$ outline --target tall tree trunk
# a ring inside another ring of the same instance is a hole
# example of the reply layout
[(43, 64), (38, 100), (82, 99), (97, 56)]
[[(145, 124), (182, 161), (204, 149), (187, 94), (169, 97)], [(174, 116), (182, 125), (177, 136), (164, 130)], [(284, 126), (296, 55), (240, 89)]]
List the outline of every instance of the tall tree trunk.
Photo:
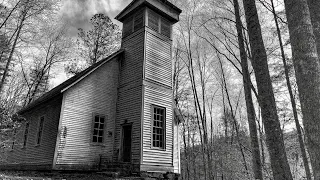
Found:
[(24, 9), (23, 8), (21, 19), (18, 26), (17, 27), (17, 33), (16, 35), (12, 46), (10, 52), (8, 59), (6, 63), (6, 66), (3, 73), (0, 83), (0, 95), (2, 91), (5, 83), (5, 81), (8, 75), (10, 65), (13, 58), (13, 54), (14, 54), (17, 43), (19, 38), (20, 38), (20, 34), (24, 24), (24, 22), (28, 13), (27, 8), (29, 1), (30, 0), (27, 0)]
[(263, 41), (261, 32), (261, 28), (258, 16), (256, 7), (255, 0), (243, 0), (249, 37), (250, 44), (252, 52), (253, 59), (252, 60), (252, 65), (254, 70), (257, 83), (259, 97), (259, 101), (262, 112), (262, 118), (265, 128), (266, 137), (266, 141), (268, 148), (270, 156), (271, 166), (273, 172), (273, 176), (275, 180), (292, 180), (292, 176), (288, 162), (283, 139), (282, 131), (280, 127), (280, 123), (278, 118), (275, 100), (272, 86), (269, 72), (268, 68), (267, 57)]
[(236, 24), (240, 54), (242, 71), (243, 75), (243, 82), (245, 97), (246, 104), (247, 116), (249, 127), (251, 143), (252, 153), (252, 166), (254, 174), (254, 178), (262, 180), (263, 179), (262, 174), (261, 162), (260, 155), (259, 143), (258, 139), (256, 123), (255, 118), (255, 111), (252, 98), (251, 89), (251, 85), (249, 79), (250, 79), (250, 75), (248, 70), (247, 55), (244, 44), (244, 40), (242, 30), (242, 23), (240, 18), (239, 5), (238, 0), (233, 0), (234, 4), (235, 16), (236, 20)]
[(303, 123), (307, 140), (307, 144), (315, 180), (320, 179), (320, 115), (320, 65), (317, 52), (317, 48), (312, 26), (307, 0), (284, 0), (289, 29), (295, 73), (296, 76), (303, 117)]
[[(186, 129), (187, 128), (185, 124), (185, 121), (183, 124), (183, 140), (184, 148), (184, 152), (186, 163), (186, 174), (187, 178), (185, 179), (189, 180), (190, 173), (189, 170), (190, 172), (189, 167), (189, 162), (190, 164), (189, 160), (192, 158), (189, 158), (189, 152), (188, 154), (190, 146), (189, 142), (187, 146), (187, 143), (186, 138), (187, 134)], [(189, 129), (188, 132), (189, 133), (190, 133)]]
[(307, 180), (311, 180), (311, 174), (307, 157), (306, 152), (305, 146), (303, 140), (303, 138), (300, 125), (298, 118), (298, 116), (295, 99), (294, 97), (292, 88), (290, 83), (289, 74), (289, 70), (287, 64), (285, 55), (284, 50), (281, 34), (279, 25), (275, 9), (273, 0), (271, 0), (272, 11), (274, 18), (275, 23), (277, 31), (278, 38), (280, 46), (281, 54), (282, 59), (285, 73), (286, 82), (290, 97), (294, 119), (297, 131), (298, 139), (300, 147), (302, 157), (305, 169)]
[(311, 20), (313, 28), (313, 30), (316, 40), (318, 56), (320, 53), (320, 10), (320, 1), (318, 0), (308, 0), (308, 4), (310, 13)]

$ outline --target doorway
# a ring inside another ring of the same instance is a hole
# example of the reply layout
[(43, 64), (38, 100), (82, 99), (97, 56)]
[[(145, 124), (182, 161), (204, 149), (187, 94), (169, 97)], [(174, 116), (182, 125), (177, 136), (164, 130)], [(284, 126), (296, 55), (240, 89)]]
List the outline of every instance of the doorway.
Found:
[(122, 126), (122, 152), (123, 162), (131, 162), (131, 151), (132, 135), (132, 125), (126, 125)]

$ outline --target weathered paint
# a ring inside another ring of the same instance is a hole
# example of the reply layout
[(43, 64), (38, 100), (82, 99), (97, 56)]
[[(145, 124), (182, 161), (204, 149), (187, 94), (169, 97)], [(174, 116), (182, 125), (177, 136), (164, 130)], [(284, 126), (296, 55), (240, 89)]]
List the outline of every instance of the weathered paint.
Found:
[[(119, 75), (119, 66), (118, 57), (115, 58), (107, 62), (76, 84), (71, 87), (63, 93), (64, 102), (59, 127), (59, 132), (57, 140), (57, 146), (55, 164), (55, 169), (73, 169), (77, 168), (90, 169), (97, 167), (100, 162), (100, 157), (111, 160), (113, 147), (114, 126), (117, 98), (117, 91)], [(91, 142), (92, 138), (92, 133), (93, 117), (95, 114), (104, 115), (106, 118), (104, 133), (104, 142), (101, 144), (96, 144)]]

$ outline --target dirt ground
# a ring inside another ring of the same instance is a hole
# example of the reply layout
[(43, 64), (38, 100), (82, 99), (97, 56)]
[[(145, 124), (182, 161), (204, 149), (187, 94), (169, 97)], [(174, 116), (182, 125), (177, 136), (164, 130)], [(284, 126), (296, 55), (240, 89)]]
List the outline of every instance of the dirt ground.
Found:
[[(0, 179), (3, 180), (113, 180), (116, 178), (112, 178), (102, 174), (100, 174), (89, 172), (74, 172), (70, 173), (64, 172), (62, 173), (58, 172), (28, 171), (1, 171), (0, 169)], [(115, 179), (122, 180), (122, 178), (121, 178), (117, 178)]]

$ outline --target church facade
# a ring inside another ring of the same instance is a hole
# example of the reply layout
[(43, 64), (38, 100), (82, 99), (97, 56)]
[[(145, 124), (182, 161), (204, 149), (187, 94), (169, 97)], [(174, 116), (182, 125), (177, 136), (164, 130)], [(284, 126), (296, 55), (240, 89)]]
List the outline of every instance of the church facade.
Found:
[(19, 169), (68, 170), (97, 170), (119, 167), (128, 168), (133, 172), (161, 172), (180, 173), (179, 124), (180, 120), (178, 111), (174, 108), (172, 84), (172, 61), (171, 57), (172, 39), (172, 25), (179, 21), (181, 10), (166, 0), (134, 0), (115, 18), (123, 23), (123, 33), (121, 49), (113, 54), (90, 67), (56, 87), (23, 109), (19, 112), (27, 120), (17, 133), (15, 141), (7, 152), (6, 159), (0, 162), (0, 167)]

